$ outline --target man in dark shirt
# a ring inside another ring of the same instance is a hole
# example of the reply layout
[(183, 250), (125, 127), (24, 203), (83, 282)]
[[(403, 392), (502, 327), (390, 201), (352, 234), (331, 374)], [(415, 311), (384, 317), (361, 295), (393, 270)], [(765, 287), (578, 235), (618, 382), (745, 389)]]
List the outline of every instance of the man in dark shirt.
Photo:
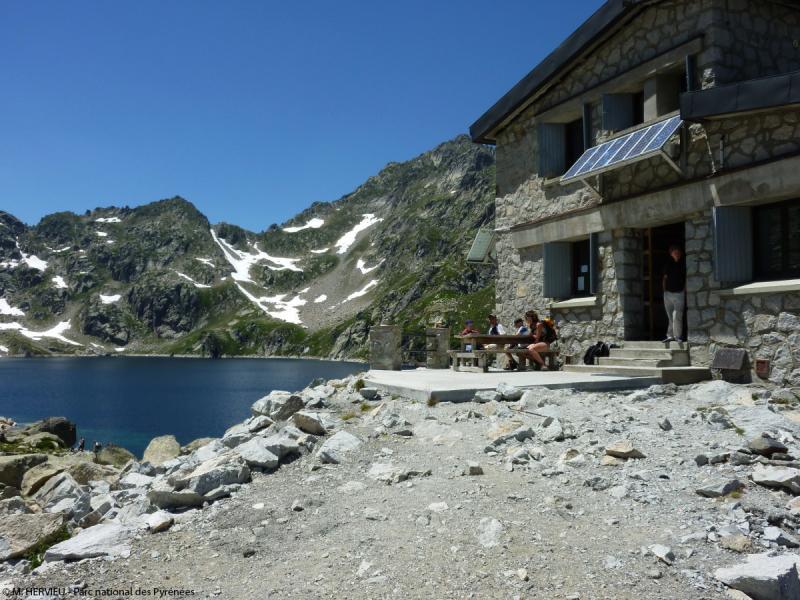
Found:
[(668, 326), (664, 342), (676, 341), (683, 342), (683, 316), (685, 304), (685, 294), (686, 268), (682, 250), (678, 245), (672, 245), (669, 249), (669, 258), (663, 269), (662, 283), (665, 309), (668, 317)]

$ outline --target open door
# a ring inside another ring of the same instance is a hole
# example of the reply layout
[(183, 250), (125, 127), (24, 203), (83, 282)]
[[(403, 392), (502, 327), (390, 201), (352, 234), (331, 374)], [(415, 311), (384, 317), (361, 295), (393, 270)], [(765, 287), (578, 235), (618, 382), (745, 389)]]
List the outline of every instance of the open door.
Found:
[[(662, 280), (663, 267), (670, 258), (668, 250), (671, 245), (676, 244), (683, 250), (685, 246), (685, 222), (680, 222), (659, 227), (645, 229), (643, 239), (643, 283), (644, 329), (642, 333), (642, 340), (661, 340), (665, 337), (668, 321), (664, 307)], [(684, 313), (684, 327), (683, 338), (686, 339), (686, 313)]]

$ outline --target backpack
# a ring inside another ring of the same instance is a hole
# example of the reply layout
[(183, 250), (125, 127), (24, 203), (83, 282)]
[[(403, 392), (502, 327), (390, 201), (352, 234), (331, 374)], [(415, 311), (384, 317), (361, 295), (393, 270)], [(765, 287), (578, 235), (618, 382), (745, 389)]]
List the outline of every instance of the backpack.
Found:
[(588, 348), (584, 355), (583, 362), (587, 365), (594, 365), (596, 358), (609, 356), (610, 353), (609, 349), (609, 345), (601, 341), (599, 341)]
[(557, 340), (558, 338), (556, 327), (554, 320), (550, 318), (545, 318), (540, 321), (543, 323), (545, 342), (550, 344)]

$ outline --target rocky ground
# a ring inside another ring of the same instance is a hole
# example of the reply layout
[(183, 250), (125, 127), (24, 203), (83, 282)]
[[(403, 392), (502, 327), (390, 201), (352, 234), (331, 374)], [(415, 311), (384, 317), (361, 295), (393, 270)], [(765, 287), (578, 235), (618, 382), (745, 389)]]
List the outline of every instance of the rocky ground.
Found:
[[(799, 560), (800, 494), (800, 414), (797, 396), (790, 390), (710, 382), (690, 387), (659, 386), (631, 393), (582, 393), (502, 388), (468, 403), (427, 405), (399, 398), (383, 397), (354, 378), (319, 385), (296, 394), (275, 392), (253, 405), (254, 416), (218, 440), (202, 440), (183, 450), (167, 437), (155, 440), (142, 463), (130, 462), (115, 478), (74, 485), (62, 474), (54, 475), (33, 496), (0, 501), (0, 524), (62, 512), (73, 538), (48, 547), (41, 567), (16, 557), (0, 566), (3, 587), (65, 587), (78, 594), (145, 589), (152, 593), (215, 598), (505, 598), (625, 599), (800, 598)], [(88, 495), (90, 519), (74, 496)], [(0, 525), (0, 550), (9, 545), (9, 535)]]

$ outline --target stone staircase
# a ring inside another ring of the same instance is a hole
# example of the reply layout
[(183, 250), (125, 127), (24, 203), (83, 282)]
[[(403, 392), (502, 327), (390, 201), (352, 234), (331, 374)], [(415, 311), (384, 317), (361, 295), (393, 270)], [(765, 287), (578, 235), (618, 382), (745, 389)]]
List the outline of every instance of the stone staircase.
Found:
[(658, 377), (665, 383), (687, 384), (710, 379), (712, 375), (707, 367), (691, 367), (688, 344), (679, 342), (627, 341), (622, 348), (611, 348), (609, 357), (599, 357), (596, 365), (573, 364), (564, 366), (565, 371), (576, 372), (621, 375), (636, 377)]

